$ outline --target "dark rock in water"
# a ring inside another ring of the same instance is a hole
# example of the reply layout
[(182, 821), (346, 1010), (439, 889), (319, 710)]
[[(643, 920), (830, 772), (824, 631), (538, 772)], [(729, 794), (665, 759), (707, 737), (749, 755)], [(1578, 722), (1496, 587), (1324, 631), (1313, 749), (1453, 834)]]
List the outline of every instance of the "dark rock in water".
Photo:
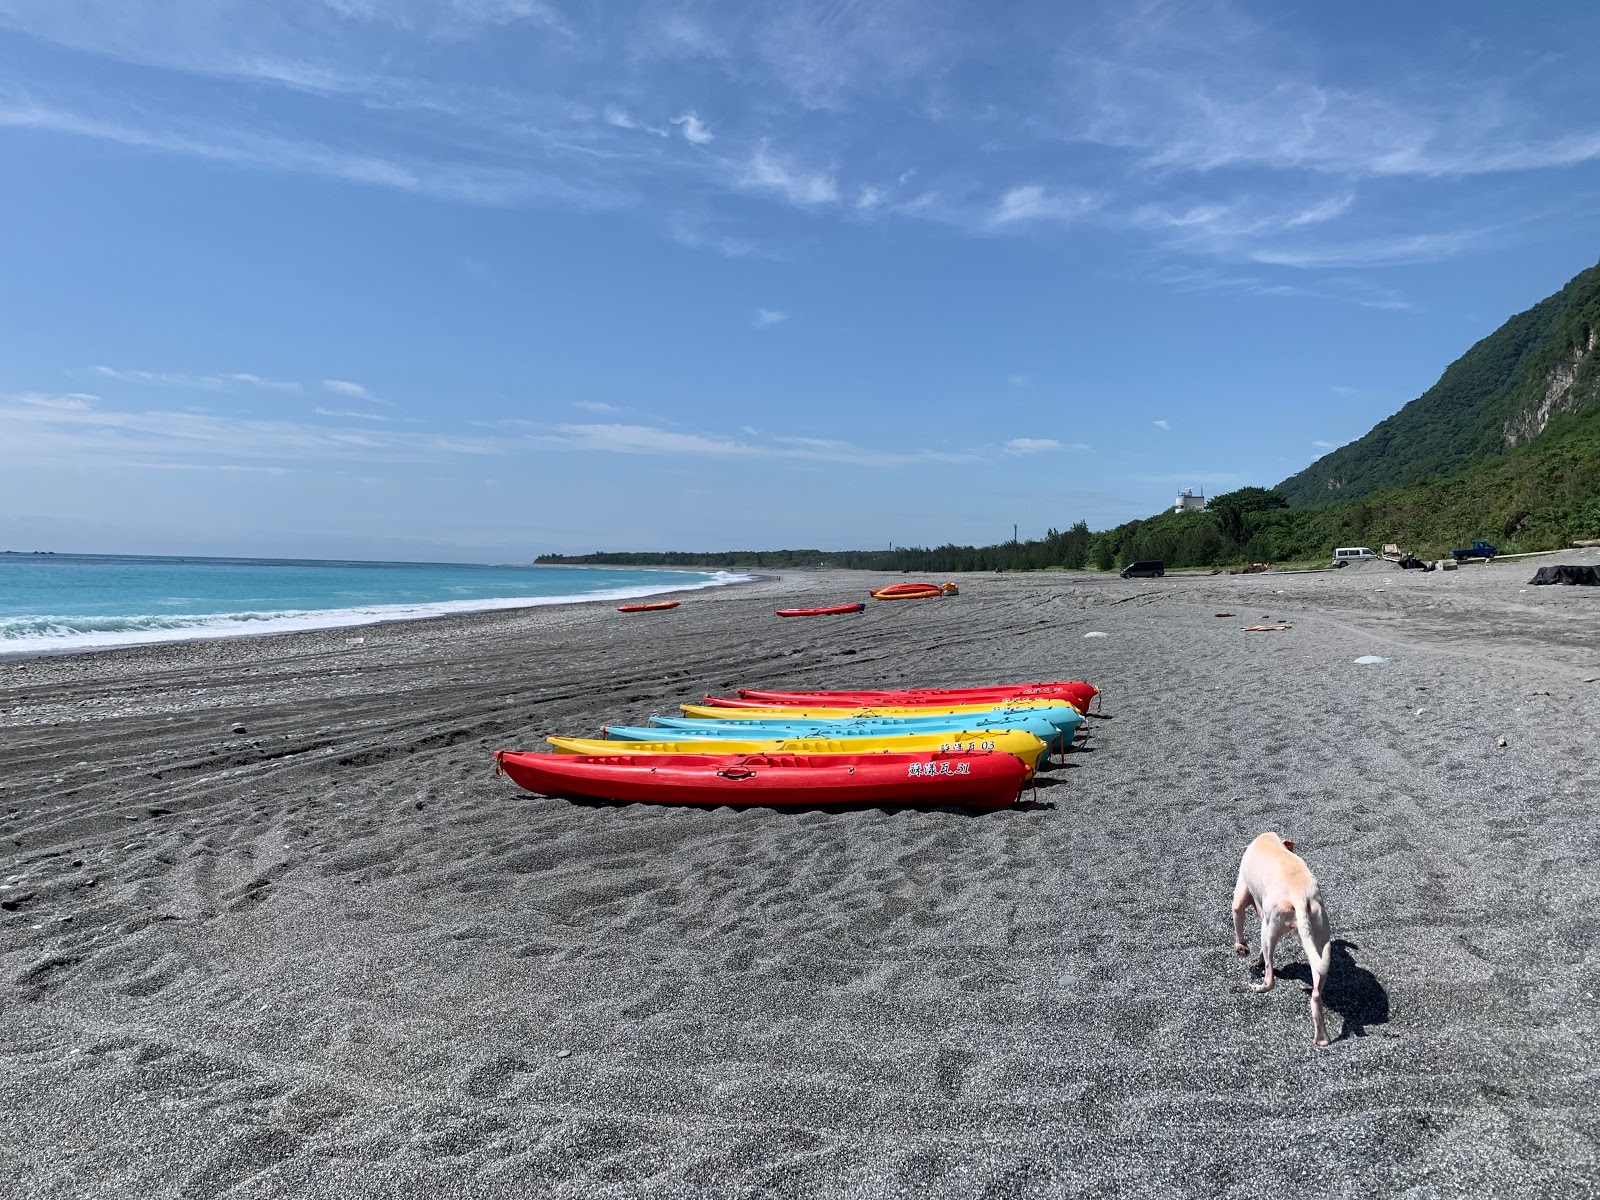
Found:
[(1532, 585), (1545, 585), (1558, 584), (1600, 586), (1600, 566), (1554, 565), (1539, 568), (1534, 577), (1528, 582)]

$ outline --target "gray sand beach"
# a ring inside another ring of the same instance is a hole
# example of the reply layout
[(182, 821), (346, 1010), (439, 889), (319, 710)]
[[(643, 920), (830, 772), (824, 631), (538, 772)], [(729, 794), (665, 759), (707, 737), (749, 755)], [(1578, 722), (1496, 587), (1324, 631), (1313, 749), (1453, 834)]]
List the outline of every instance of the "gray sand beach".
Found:
[[(1130, 580), (1061, 574), (961, 576), (958, 598), (873, 605), (860, 616), (780, 621), (774, 607), (859, 599), (885, 575), (805, 571), (685, 597), (676, 611), (632, 617), (584, 604), (321, 632), (0, 662), (0, 1194), (19, 1197), (833, 1197), (1595, 1195), (1600, 1172), (1600, 1020), (1596, 1014), (1600, 897), (1600, 597), (1593, 588), (1527, 588), (1536, 563), (1600, 561), (1590, 552), (1426, 574), (1389, 569)], [(958, 810), (785, 812), (572, 803), (530, 795), (495, 774), (490, 753), (647, 716), (732, 687), (870, 688), (1086, 677), (1106, 692), (1083, 747), (1041, 778), (1036, 808), (975, 816)], [(1292, 936), (1279, 947), (1280, 985), (1260, 996), (1231, 948), (1230, 893), (1242, 848), (1264, 829), (1290, 836), (1321, 881), (1334, 932), (1327, 1050), (1312, 1044), (1305, 959)]]

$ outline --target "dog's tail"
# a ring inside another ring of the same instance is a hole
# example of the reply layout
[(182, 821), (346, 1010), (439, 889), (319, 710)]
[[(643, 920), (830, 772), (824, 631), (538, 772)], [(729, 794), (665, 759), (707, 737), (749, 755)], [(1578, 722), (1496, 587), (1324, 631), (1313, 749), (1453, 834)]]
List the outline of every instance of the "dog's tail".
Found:
[(1318, 976), (1327, 978), (1331, 963), (1331, 938), (1324, 940), (1319, 946), (1314, 937), (1311, 916), (1307, 899), (1299, 898), (1295, 903), (1296, 928), (1304, 954)]

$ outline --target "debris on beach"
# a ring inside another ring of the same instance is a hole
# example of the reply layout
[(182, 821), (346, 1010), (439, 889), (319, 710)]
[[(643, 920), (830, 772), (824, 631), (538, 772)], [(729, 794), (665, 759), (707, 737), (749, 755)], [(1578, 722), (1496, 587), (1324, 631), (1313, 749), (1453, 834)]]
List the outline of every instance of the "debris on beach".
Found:
[(1106, 632), (1092, 631), (1084, 634), (1083, 638), (1103, 638), (1109, 636)]
[(1497, 745), (1503, 748), (1507, 746), (1507, 739), (1503, 737), (1497, 738)]
[(1366, 665), (1386, 663), (1388, 660), (1384, 657), (1373, 655), (1364, 655), (1353, 660), (1355, 664)]
[(1287, 630), (1291, 628), (1290, 624), (1285, 623), (1281, 624), (1261, 624), (1241, 627), (1241, 631), (1253, 632), (1258, 631), (1280, 631)]
[(1218, 612), (1213, 615), (1218, 618), (1234, 617), (1236, 614), (1232, 612)]

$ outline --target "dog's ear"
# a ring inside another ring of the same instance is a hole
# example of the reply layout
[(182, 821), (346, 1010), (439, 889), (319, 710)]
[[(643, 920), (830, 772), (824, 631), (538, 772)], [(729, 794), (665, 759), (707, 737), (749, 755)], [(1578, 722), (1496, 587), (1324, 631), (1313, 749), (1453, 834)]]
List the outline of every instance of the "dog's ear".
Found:
[(1287, 850), (1293, 851), (1295, 847), (1295, 843), (1293, 841), (1286, 839), (1282, 839), (1282, 843)]

